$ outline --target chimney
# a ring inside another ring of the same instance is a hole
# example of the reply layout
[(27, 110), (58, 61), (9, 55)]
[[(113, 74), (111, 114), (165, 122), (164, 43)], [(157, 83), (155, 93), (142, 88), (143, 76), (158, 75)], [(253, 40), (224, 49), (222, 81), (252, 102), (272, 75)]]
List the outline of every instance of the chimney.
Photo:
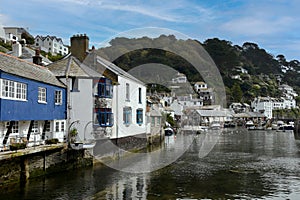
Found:
[(42, 65), (40, 66), (44, 65), (42, 63), (42, 57), (40, 55), (40, 51), (41, 50), (37, 49), (35, 51), (35, 56), (31, 57), (33, 58), (33, 63), (38, 65)]
[(89, 48), (89, 37), (85, 34), (81, 34), (79, 35), (75, 35), (70, 38), (71, 44), (71, 54), (82, 62), (85, 58), (87, 54), (87, 52)]
[(20, 57), (22, 54), (22, 45), (20, 43), (16, 42), (15, 41), (12, 45), (12, 49), (13, 53), (12, 55), (16, 57)]

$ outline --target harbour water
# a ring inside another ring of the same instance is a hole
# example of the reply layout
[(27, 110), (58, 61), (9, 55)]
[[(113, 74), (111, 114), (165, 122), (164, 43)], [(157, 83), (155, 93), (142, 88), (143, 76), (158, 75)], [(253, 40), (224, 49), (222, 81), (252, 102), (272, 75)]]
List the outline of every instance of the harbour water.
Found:
[[(232, 199), (236, 198), (249, 199), (300, 199), (300, 140), (295, 140), (293, 132), (257, 131), (248, 131), (244, 129), (228, 129), (218, 133), (203, 133), (196, 135), (179, 133), (176, 137), (169, 136), (158, 155), (164, 156), (160, 160), (168, 160), (168, 156), (180, 149), (186, 149), (181, 156), (169, 165), (151, 172), (133, 173), (121, 171), (105, 166), (98, 166), (56, 174), (46, 177), (30, 180), (25, 184), (20, 184), (1, 188), (0, 199), (128, 199)], [(144, 167), (145, 163), (137, 161), (132, 166)]]

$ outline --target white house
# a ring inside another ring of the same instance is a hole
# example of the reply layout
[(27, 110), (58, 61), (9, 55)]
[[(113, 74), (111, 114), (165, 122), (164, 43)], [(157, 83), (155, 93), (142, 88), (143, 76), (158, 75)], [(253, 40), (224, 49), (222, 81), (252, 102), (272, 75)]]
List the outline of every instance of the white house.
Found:
[(93, 119), (94, 105), (94, 88), (96, 84), (94, 84), (94, 77), (97, 81), (103, 76), (95, 72), (89, 72), (88, 68), (85, 66), (77, 59), (73, 56), (69, 55), (63, 59), (53, 63), (46, 67), (56, 75), (61, 81), (67, 85), (67, 105), (67, 132), (74, 128), (76, 128), (78, 132), (78, 140), (91, 139), (93, 138), (93, 125), (94, 117)]
[(172, 83), (186, 83), (187, 82), (187, 78), (184, 74), (180, 73), (177, 73), (176, 77), (174, 78), (172, 78)]
[(197, 93), (204, 89), (207, 89), (208, 88), (206, 83), (201, 81), (198, 82), (197, 81), (194, 85), (194, 88)]
[(290, 98), (288, 99), (293, 99), (297, 97), (298, 95), (291, 86), (290, 86), (286, 84), (281, 84), (283, 85), (280, 85), (278, 89), (282, 91), (284, 93), (285, 97)]
[(48, 35), (44, 37), (45, 36), (41, 36), (37, 35), (34, 40), (35, 40), (35, 47), (40, 49), (46, 52), (49, 52), (54, 55), (58, 54), (65, 55), (69, 53), (69, 51), (68, 47), (64, 45), (62, 39), (55, 36), (50, 36)]
[(145, 84), (128, 73), (118, 67), (112, 63), (106, 60), (92, 52), (93, 53), (89, 54), (85, 60), (85, 64), (93, 68), (98, 72), (103, 72), (104, 77), (108, 77), (114, 82), (113, 87), (112, 110), (114, 114), (114, 126), (112, 126), (112, 131), (110, 135), (110, 139), (116, 139), (129, 137), (146, 133), (146, 121), (145, 117), (146, 109), (146, 88)]
[(199, 106), (197, 107), (203, 106), (203, 102), (202, 98), (192, 98), (194, 97), (190, 94), (191, 95), (183, 96), (178, 96), (177, 99), (178, 103), (179, 103), (185, 107), (186, 107)]
[(272, 118), (272, 111), (274, 110), (287, 109), (296, 108), (296, 102), (293, 98), (292, 100), (282, 97), (280, 98), (264, 97), (256, 97), (251, 103), (251, 107), (252, 107), (254, 112), (260, 112), (264, 114), (267, 118)]
[(6, 42), (6, 36), (4, 28), (1, 26), (0, 27), (0, 40), (3, 40), (1, 41)]
[(40, 54), (39, 50), (34, 51), (34, 50), (30, 48), (25, 45), (22, 45), (18, 42), (14, 42), (12, 45), (12, 50), (13, 51), (7, 52), (7, 54), (12, 55), (26, 61), (31, 62), (37, 63), (33, 61), (33, 59), (35, 56), (39, 56), (40, 58), (39, 63), (37, 64), (41, 65), (45, 66), (53, 62), (49, 60), (49, 59), (41, 55)]
[(271, 97), (256, 97), (251, 103), (251, 107), (252, 107), (254, 112), (260, 112), (264, 114), (268, 119), (272, 118), (273, 103), (273, 101)]

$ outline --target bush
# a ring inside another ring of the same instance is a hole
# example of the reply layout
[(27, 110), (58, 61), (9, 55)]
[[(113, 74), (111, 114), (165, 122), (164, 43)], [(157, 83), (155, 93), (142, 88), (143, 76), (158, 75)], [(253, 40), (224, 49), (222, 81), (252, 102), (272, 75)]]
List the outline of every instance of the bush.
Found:
[(57, 138), (51, 138), (53, 139), (49, 139), (45, 140), (45, 144), (57, 144), (59, 142)]
[(12, 151), (21, 149), (25, 149), (26, 147), (26, 143), (12, 143), (14, 144), (10, 144), (10, 150)]

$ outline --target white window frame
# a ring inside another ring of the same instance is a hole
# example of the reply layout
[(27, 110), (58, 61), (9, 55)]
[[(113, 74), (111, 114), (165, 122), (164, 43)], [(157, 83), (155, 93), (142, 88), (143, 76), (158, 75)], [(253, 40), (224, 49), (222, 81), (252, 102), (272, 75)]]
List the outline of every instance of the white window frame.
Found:
[(55, 121), (55, 125), (54, 130), (56, 132), (64, 132), (66, 129), (66, 125), (65, 121)]
[(55, 105), (62, 105), (62, 90), (55, 90)]
[(25, 101), (27, 100), (27, 86), (26, 84), (10, 80), (4, 79), (0, 79), (0, 98), (12, 100), (16, 100)]
[(33, 122), (32, 131), (30, 132), (35, 133), (39, 133), (39, 125), (38, 121), (35, 121)]
[(55, 124), (55, 132), (59, 132), (60, 130), (60, 125), (59, 121), (56, 121)]
[[(19, 132), (19, 122), (17, 121), (15, 121), (12, 127), (12, 132), (10, 133), (14, 134), (18, 134)], [(7, 122), (6, 125), (7, 130), (10, 124), (10, 122)]]
[(47, 89), (44, 87), (38, 87), (38, 102), (41, 103), (47, 103), (47, 98), (46, 100), (47, 96)]

